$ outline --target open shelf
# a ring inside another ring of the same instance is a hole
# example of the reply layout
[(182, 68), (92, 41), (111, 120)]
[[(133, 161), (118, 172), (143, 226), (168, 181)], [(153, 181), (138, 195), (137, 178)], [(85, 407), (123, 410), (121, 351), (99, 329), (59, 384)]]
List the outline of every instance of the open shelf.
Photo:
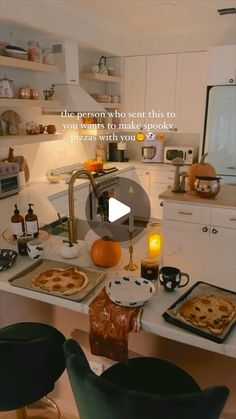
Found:
[(27, 70), (40, 72), (57, 73), (60, 71), (58, 66), (39, 63), (31, 61), (14, 58), (9, 57), (5, 56), (0, 56), (0, 65), (15, 68), (19, 68)]
[(98, 102), (100, 105), (106, 109), (119, 109), (121, 105), (120, 103), (111, 103), (113, 102), (107, 103), (108, 102), (104, 103)]
[(121, 78), (117, 76), (106, 75), (98, 73), (81, 73), (80, 76), (82, 79), (87, 80), (93, 81), (115, 83), (119, 83), (121, 82)]
[(0, 107), (33, 107), (52, 108), (59, 108), (61, 104), (59, 100), (38, 100), (28, 99), (0, 98)]
[(63, 139), (63, 134), (59, 133), (57, 134), (48, 134), (28, 135), (14, 135), (0, 136), (0, 147), (3, 146), (21, 145), (24, 144), (37, 143), (41, 142), (54, 141)]

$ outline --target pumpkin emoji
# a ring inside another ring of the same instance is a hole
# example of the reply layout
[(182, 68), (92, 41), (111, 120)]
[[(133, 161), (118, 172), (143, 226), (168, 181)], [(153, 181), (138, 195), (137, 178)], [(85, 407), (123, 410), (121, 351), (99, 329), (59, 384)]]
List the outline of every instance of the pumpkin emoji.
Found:
[(110, 267), (114, 266), (119, 262), (121, 255), (121, 248), (119, 242), (108, 236), (104, 236), (103, 238), (100, 238), (96, 240), (95, 241), (92, 245), (91, 250), (91, 259), (93, 263), (97, 266), (104, 267)]
[(188, 178), (189, 186), (191, 190), (195, 190), (195, 186), (196, 176), (207, 176), (214, 177), (216, 176), (216, 172), (214, 167), (210, 164), (209, 163), (205, 163), (205, 158), (207, 157), (208, 153), (207, 153), (202, 156), (201, 161), (190, 166), (188, 173)]

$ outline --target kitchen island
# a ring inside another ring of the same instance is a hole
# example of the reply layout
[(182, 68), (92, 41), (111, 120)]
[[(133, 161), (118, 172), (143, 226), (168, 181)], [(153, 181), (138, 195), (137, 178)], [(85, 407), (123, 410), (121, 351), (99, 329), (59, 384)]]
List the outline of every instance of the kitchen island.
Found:
[(222, 185), (219, 194), (213, 198), (203, 198), (199, 196), (193, 191), (189, 191), (185, 193), (175, 193), (170, 190), (163, 192), (160, 196), (164, 201), (163, 222), (162, 226), (164, 235), (164, 245), (163, 256), (164, 264), (171, 264), (180, 268), (188, 272), (193, 280), (201, 280), (215, 284), (236, 291), (236, 260), (235, 256), (236, 242), (236, 186), (232, 185)]
[[(156, 295), (145, 307), (142, 319), (142, 331), (138, 334), (130, 334), (130, 349), (140, 354), (162, 357), (176, 363), (185, 368), (201, 383), (202, 387), (224, 383), (233, 389), (236, 383), (230, 373), (235, 366), (236, 350), (236, 333), (234, 329), (224, 344), (218, 344), (183, 330), (166, 322), (162, 317), (162, 313), (178, 298), (186, 291), (187, 287), (177, 290), (172, 293), (166, 293), (158, 283)], [(12, 286), (8, 280), (27, 267), (33, 265), (32, 259), (20, 255), (12, 269), (0, 273), (0, 316), (1, 326), (20, 321), (39, 321), (54, 325), (68, 337), (72, 336), (87, 346), (87, 354), (89, 358), (107, 365), (107, 360), (94, 357), (89, 353), (88, 340), (88, 304), (108, 279), (124, 275), (123, 266), (128, 262), (128, 251), (124, 248), (122, 252), (122, 258), (118, 266), (107, 270), (107, 279), (85, 299), (79, 303), (70, 301), (60, 297), (53, 296), (32, 290), (28, 290)], [(38, 215), (41, 223), (48, 223), (56, 219), (56, 211), (47, 199), (47, 196), (57, 193), (65, 193), (68, 185), (62, 184), (48, 184), (45, 178), (33, 182), (17, 195), (2, 201), (4, 209), (5, 219), (1, 219), (1, 232), (8, 225), (14, 203), (18, 202), (23, 214), (28, 202), (34, 201), (35, 205), (35, 211)], [(72, 396), (65, 373), (59, 382), (53, 395), (63, 406), (67, 418), (77, 418)], [(47, 242), (46, 257), (55, 260), (61, 260), (59, 249), (62, 243), (62, 238), (50, 236)], [(70, 261), (74, 264), (86, 266), (92, 266), (88, 251), (84, 243), (79, 242), (80, 252), (79, 257)], [(134, 260), (138, 262), (143, 254), (143, 237), (139, 237), (135, 246)], [(1, 236), (0, 248), (15, 248), (15, 245), (6, 243)], [(77, 186), (81, 187), (88, 184), (88, 180), (79, 180)], [(205, 279), (191, 276), (189, 286), (193, 285), (194, 281)], [(235, 412), (232, 399), (232, 408)]]

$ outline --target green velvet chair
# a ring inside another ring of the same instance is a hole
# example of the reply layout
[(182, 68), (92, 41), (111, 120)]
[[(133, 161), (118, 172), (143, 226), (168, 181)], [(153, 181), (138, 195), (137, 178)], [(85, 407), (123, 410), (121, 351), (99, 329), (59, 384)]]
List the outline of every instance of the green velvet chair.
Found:
[[(25, 405), (26, 406), (40, 400), (53, 390), (55, 383), (65, 369), (65, 361), (63, 349), (63, 345), (65, 338), (62, 333), (53, 327), (46, 324), (26, 322), (27, 323), (17, 323), (0, 329), (0, 411), (16, 410), (18, 419), (26, 417)], [(56, 409), (58, 414), (58, 419), (60, 416), (60, 412), (55, 403), (49, 397), (49, 399)]]
[(182, 369), (173, 364), (166, 361), (154, 358), (136, 358), (129, 360), (127, 364), (119, 363), (108, 369), (100, 377), (93, 373), (81, 348), (74, 340), (70, 339), (64, 343), (64, 349), (66, 360), (66, 365), (70, 381), (79, 413), (81, 419), (209, 419), (218, 419), (227, 398), (229, 391), (226, 387), (222, 386), (213, 387), (202, 391), (192, 377)]

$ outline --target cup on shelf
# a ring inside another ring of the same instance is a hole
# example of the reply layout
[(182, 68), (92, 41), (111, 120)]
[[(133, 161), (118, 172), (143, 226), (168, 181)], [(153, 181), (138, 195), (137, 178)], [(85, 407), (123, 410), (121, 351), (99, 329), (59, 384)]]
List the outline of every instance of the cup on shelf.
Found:
[(55, 134), (56, 132), (56, 126), (54, 125), (46, 125), (48, 126), (44, 126), (44, 130), (49, 134)]

